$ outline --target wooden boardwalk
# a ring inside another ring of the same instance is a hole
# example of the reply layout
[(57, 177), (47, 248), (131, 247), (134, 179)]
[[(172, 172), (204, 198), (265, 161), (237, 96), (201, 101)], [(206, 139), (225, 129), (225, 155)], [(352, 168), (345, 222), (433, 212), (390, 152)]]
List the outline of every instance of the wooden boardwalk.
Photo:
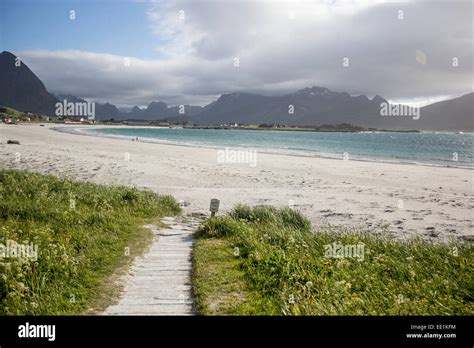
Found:
[(103, 314), (108, 315), (193, 315), (193, 306), (191, 276), (192, 267), (191, 254), (193, 239), (193, 234), (199, 223), (197, 220), (179, 221), (180, 218), (168, 217), (162, 220), (171, 227), (164, 229), (160, 229), (155, 226), (147, 226), (153, 229), (154, 235), (151, 248), (142, 256), (137, 257), (134, 261), (126, 281), (123, 293), (118, 303), (107, 308)]

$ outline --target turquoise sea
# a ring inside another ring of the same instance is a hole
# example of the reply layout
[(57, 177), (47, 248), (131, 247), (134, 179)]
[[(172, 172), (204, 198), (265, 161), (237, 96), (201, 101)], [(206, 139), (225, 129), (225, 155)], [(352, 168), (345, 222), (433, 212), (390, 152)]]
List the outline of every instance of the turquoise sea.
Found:
[[(255, 149), (262, 152), (275, 152), (296, 155), (342, 158), (346, 152), (350, 159), (392, 162), (398, 162), (461, 167), (473, 167), (474, 134), (434, 133), (419, 133), (385, 132), (363, 133), (339, 133), (296, 131), (225, 130), (140, 127), (98, 128), (94, 127), (76, 128), (75, 132), (89, 135), (131, 139), (137, 137), (140, 141), (173, 143), (184, 145), (222, 148), (226, 147)], [(65, 128), (62, 131), (72, 131)]]

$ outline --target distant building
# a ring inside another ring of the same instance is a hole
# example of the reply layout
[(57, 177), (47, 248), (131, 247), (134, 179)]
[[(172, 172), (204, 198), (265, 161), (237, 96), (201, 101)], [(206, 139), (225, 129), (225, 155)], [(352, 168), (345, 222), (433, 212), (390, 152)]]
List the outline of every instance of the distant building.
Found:
[(71, 116), (73, 117), (66, 118), (64, 119), (64, 123), (67, 124), (94, 124), (95, 122), (95, 120), (91, 120), (86, 117), (82, 117), (76, 116), (78, 117)]

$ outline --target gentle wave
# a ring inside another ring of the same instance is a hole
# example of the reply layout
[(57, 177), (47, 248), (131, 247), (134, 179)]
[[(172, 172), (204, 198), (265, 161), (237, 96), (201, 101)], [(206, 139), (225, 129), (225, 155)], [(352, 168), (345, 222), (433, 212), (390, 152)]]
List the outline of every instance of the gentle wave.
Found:
[[(432, 133), (324, 133), (312, 132), (233, 130), (177, 129), (150, 127), (72, 127), (59, 127), (54, 129), (58, 131), (90, 136), (103, 137), (130, 141), (137, 136), (141, 142), (185, 146), (221, 149), (227, 147), (257, 150), (261, 153), (278, 154), (308, 157), (316, 157), (334, 159), (342, 159), (344, 152), (348, 152), (350, 160), (444, 167), (450, 167), (474, 169), (473, 160), (474, 134)], [(455, 151), (458, 156), (458, 161), (449, 160)], [(394, 145), (398, 152), (394, 151)]]

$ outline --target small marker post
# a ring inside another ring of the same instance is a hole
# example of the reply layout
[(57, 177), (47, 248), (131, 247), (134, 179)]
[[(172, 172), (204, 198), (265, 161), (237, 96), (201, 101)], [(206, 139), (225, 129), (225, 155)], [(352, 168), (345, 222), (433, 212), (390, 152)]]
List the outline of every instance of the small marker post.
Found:
[(210, 204), (211, 217), (216, 216), (214, 215), (218, 212), (219, 206), (220, 201), (217, 199), (211, 199)]

